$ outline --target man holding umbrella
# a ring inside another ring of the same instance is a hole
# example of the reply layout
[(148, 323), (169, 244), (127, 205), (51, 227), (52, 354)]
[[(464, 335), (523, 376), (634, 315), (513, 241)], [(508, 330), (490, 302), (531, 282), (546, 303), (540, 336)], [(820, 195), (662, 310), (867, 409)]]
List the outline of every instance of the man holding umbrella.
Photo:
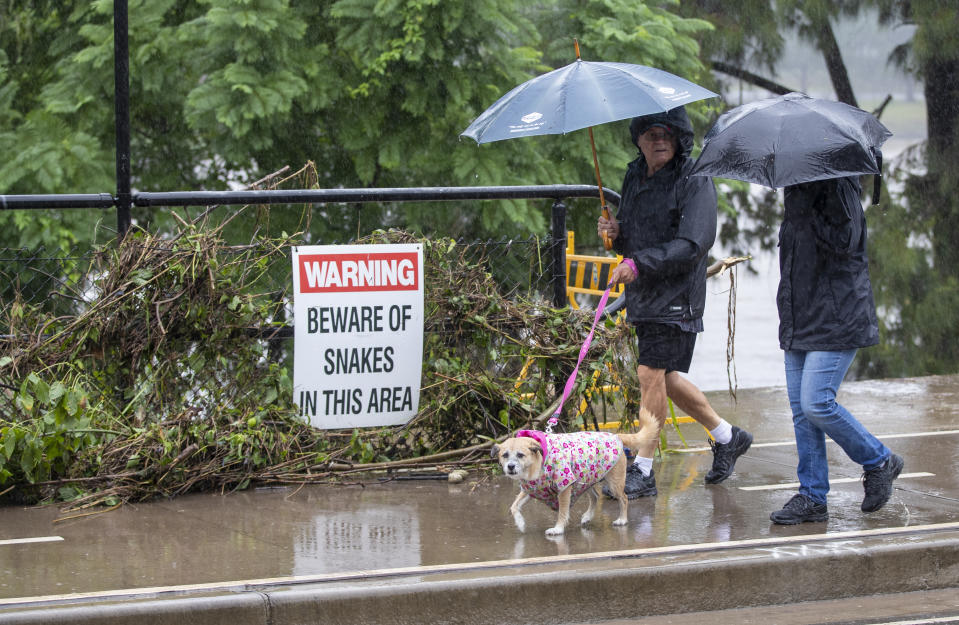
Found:
[[(631, 118), (632, 143), (640, 147), (641, 155), (628, 166), (618, 219), (600, 218), (598, 229), (607, 250), (613, 246), (627, 258), (612, 274), (613, 282), (626, 284), (627, 319), (638, 327), (640, 352), (639, 373), (643, 406), (655, 415), (661, 428), (667, 415), (667, 396), (712, 432), (715, 439), (713, 468), (706, 477), (708, 483), (719, 483), (732, 473), (735, 460), (748, 449), (753, 437), (719, 418), (700, 390), (678, 374), (688, 370), (697, 331), (701, 331), (705, 299), (706, 255), (716, 236), (717, 198), (711, 182), (688, 178), (693, 131), (683, 105), (718, 96), (713, 92), (663, 70), (628, 63), (583, 61), (576, 41), (577, 61), (532, 79), (512, 89), (487, 109), (462, 133), (480, 143), (544, 134), (563, 134), (588, 127), (601, 204), (607, 215), (591, 126)], [(651, 463), (657, 437), (651, 437), (650, 449), (639, 449), (636, 463), (628, 469), (626, 491), (630, 498), (657, 494)]]
[[(613, 248), (625, 258), (612, 273), (611, 282), (626, 284), (627, 321), (635, 327), (639, 350), (637, 371), (642, 395), (642, 407), (652, 413), (660, 430), (668, 415), (667, 397), (708, 430), (713, 437), (713, 464), (704, 481), (712, 485), (731, 476), (736, 460), (751, 447), (752, 435), (720, 418), (699, 388), (680, 374), (689, 370), (697, 333), (703, 330), (702, 317), (705, 305), (707, 253), (715, 241), (717, 222), (717, 199), (711, 179), (689, 176), (694, 130), (683, 106), (668, 111), (633, 118), (630, 125), (631, 140), (641, 154), (628, 165), (622, 189), (619, 212), (615, 218), (599, 217), (598, 234), (613, 241)], [(650, 436), (648, 448), (631, 450), (636, 456), (627, 472), (626, 493), (630, 499), (658, 494), (652, 465), (658, 436)]]

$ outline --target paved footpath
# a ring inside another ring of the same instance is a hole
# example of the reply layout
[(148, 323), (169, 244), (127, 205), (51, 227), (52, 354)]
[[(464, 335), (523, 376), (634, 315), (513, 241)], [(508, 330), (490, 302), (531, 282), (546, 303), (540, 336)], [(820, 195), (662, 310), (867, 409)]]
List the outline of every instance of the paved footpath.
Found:
[[(564, 537), (550, 539), (542, 532), (552, 524), (552, 511), (534, 501), (525, 506), (526, 532), (517, 530), (507, 510), (516, 492), (511, 481), (475, 470), (464, 482), (368, 479), (354, 484), (187, 496), (70, 519), (54, 507), (0, 507), (0, 623), (285, 624), (328, 623), (574, 623), (640, 619), (719, 610), (773, 610), (780, 604), (921, 591), (946, 593), (959, 589), (959, 375), (844, 383), (839, 400), (906, 462), (890, 503), (878, 513), (862, 515), (860, 470), (830, 443), (829, 522), (787, 527), (772, 525), (767, 517), (795, 492), (795, 453), (788, 409), (783, 388), (740, 390), (736, 402), (725, 392), (708, 394), (718, 412), (755, 434), (754, 445), (725, 483), (707, 487), (702, 481), (711, 461), (702, 427), (683, 424), (684, 450), (676, 432), (669, 432), (671, 451), (656, 466), (659, 496), (631, 502), (629, 525), (614, 529), (615, 505), (608, 501), (589, 527), (571, 526)], [(573, 509), (574, 520), (586, 506), (580, 501)]]

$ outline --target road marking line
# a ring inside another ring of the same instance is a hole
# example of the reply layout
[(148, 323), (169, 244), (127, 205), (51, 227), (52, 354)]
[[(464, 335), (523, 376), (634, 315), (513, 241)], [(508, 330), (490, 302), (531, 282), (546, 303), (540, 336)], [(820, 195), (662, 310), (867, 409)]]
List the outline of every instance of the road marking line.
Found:
[(922, 619), (918, 620), (914, 619), (894, 621), (872, 622), (864, 625), (925, 625), (942, 624), (959, 623), (959, 615), (952, 616)]
[(0, 539), (0, 546), (6, 545), (33, 543), (52, 542), (63, 541), (64, 539), (59, 536), (47, 536), (45, 537), (36, 537), (13, 539)]
[(877, 436), (877, 438), (884, 439), (906, 438), (943, 435), (959, 434), (959, 430), (945, 430), (943, 431), (920, 432), (906, 433)]
[[(894, 439), (959, 434), (959, 430), (946, 430), (942, 431), (907, 433), (884, 435), (877, 435), (876, 438), (881, 439)], [(755, 443), (750, 446), (750, 449), (769, 447), (794, 446), (796, 442), (792, 441), (781, 441), (762, 443)], [(684, 448), (670, 449), (670, 452), (681, 453), (694, 453), (698, 452), (711, 451), (711, 447), (696, 447), (694, 448)], [(827, 438), (826, 442), (832, 444), (835, 442), (831, 439)]]
[[(800, 486), (800, 482), (785, 483), (751, 486), (738, 487), (739, 490), (752, 491), (786, 489), (794, 489)], [(899, 475), (897, 479), (925, 477), (935, 476), (935, 474), (926, 472), (918, 472), (914, 473), (908, 473)], [(859, 482), (861, 478), (839, 478), (830, 480), (830, 485)]]
[(959, 522), (844, 531), (827, 533), (794, 535), (709, 543), (697, 543), (625, 550), (464, 563), (415, 566), (401, 568), (300, 575), (171, 586), (132, 588), (93, 592), (9, 598), (0, 598), (0, 606), (86, 599), (108, 599), (115, 598), (132, 599), (145, 596), (153, 598), (162, 593), (182, 593), (190, 591), (254, 591), (265, 586), (360, 581), (390, 577), (420, 577), (431, 574), (457, 573), (514, 567), (632, 559), (650, 556), (701, 553), (719, 550), (745, 549), (766, 549), (785, 545), (886, 537), (904, 534), (913, 537), (921, 533), (936, 533), (946, 531), (959, 531)]

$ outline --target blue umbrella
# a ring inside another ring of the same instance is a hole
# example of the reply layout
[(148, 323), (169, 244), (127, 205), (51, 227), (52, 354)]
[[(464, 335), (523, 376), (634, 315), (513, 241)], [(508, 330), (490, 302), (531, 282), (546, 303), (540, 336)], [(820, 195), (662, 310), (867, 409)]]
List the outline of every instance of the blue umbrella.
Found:
[(578, 59), (571, 64), (530, 80), (514, 88), (477, 117), (461, 135), (472, 138), (481, 144), (518, 137), (549, 134), (563, 134), (600, 124), (668, 110), (696, 101), (714, 97), (718, 95), (684, 79), (659, 69), (626, 63), (585, 61)]
[[(699, 100), (717, 97), (715, 93), (668, 72), (645, 66), (625, 63), (584, 61), (579, 57), (579, 43), (575, 41), (577, 60), (569, 65), (534, 78), (514, 88), (477, 117), (461, 135), (472, 138), (480, 144), (518, 137), (551, 134), (564, 134), (588, 127), (603, 214), (608, 217), (591, 126), (668, 110)], [(607, 250), (611, 248), (611, 241), (604, 241)]]

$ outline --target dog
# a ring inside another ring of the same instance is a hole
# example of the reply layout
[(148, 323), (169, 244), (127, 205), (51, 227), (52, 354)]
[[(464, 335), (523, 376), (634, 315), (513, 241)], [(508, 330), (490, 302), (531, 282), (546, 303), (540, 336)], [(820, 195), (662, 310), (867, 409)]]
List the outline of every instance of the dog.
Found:
[(519, 530), (525, 531), (525, 523), (521, 509), (530, 498), (539, 499), (557, 511), (556, 524), (544, 532), (549, 536), (563, 535), (568, 524), (570, 507), (580, 495), (586, 493), (589, 497), (588, 508), (581, 518), (581, 525), (589, 524), (594, 515), (597, 502), (601, 495), (601, 485), (605, 482), (619, 503), (619, 515), (613, 522), (614, 527), (626, 525), (628, 521), (628, 499), (624, 492), (627, 463), (624, 447), (636, 450), (651, 437), (656, 437), (658, 433), (653, 415), (643, 408), (640, 413), (641, 431), (634, 434), (618, 434), (588, 431), (560, 434), (553, 434), (532, 430), (519, 430), (516, 435), (492, 447), (491, 456), (498, 461), (505, 475), (519, 483), (520, 491), (509, 509)]

